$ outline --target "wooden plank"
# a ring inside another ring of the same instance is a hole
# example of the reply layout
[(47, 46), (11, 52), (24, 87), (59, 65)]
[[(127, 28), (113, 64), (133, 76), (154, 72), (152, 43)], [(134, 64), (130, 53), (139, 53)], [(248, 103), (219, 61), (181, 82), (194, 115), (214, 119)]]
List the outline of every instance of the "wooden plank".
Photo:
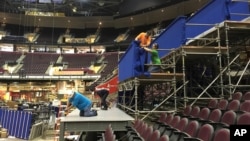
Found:
[(184, 49), (184, 50), (187, 54), (190, 53), (194, 52), (199, 53), (208, 53), (206, 54), (213, 53), (218, 53), (220, 49), (222, 54), (228, 53), (227, 52), (227, 47), (211, 47), (205, 46), (207, 47), (195, 46), (183, 46), (182, 49)]
[(201, 46), (183, 46), (176, 49), (176, 50), (171, 52), (165, 56), (161, 58), (164, 60), (168, 59), (172, 59), (174, 56), (178, 56), (182, 55), (182, 50), (183, 50), (185, 54), (194, 54), (199, 55), (200, 52), (201, 55), (208, 54), (214, 54), (219, 52), (219, 48), (220, 49), (222, 54), (226, 54), (227, 52), (227, 47), (220, 47), (220, 48), (216, 46), (217, 47)]
[(241, 22), (237, 21), (225, 21), (225, 26), (226, 24), (229, 28), (238, 29), (250, 29), (250, 21), (245, 21)]
[(152, 79), (156, 81), (159, 80), (159, 81), (162, 80), (167, 80), (171, 81), (175, 78), (173, 77), (176, 77), (176, 80), (181, 80), (183, 77), (183, 73), (150, 73), (150, 76), (146, 76), (144, 75), (137, 77), (141, 80), (144, 79), (148, 81), (152, 80)]

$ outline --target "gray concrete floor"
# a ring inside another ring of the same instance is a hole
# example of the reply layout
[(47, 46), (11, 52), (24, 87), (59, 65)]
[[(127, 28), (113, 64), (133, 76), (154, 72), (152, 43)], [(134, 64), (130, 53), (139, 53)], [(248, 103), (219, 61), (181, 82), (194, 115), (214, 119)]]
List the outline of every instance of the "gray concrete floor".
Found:
[[(59, 139), (54, 137), (56, 136), (53, 134), (47, 134), (49, 135), (38, 137), (37, 138), (30, 140), (33, 141), (58, 141)], [(29, 141), (27, 140), (21, 139), (19, 138), (9, 137), (7, 138), (0, 138), (0, 141)], [(71, 137), (69, 136), (68, 136), (69, 138)], [(76, 137), (75, 135), (74, 137)]]
[[(54, 130), (48, 130), (44, 136), (41, 136), (34, 139), (31, 140), (33, 141), (58, 141), (55, 139), (55, 135)], [(0, 138), (0, 141), (28, 141), (23, 139), (22, 139), (9, 136), (8, 138)]]
[[(34, 141), (57, 141), (53, 138), (55, 137), (48, 137), (44, 139), (45, 138), (38, 137), (38, 138), (31, 140)], [(28, 141), (26, 140), (25, 140), (17, 138), (0, 138), (0, 141)]]

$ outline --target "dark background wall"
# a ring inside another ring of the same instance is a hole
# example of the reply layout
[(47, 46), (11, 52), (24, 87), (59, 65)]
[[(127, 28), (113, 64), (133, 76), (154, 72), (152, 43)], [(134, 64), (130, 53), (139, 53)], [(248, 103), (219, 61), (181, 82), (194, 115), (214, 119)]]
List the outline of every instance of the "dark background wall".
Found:
[(119, 12), (120, 16), (126, 16), (128, 15), (137, 13), (150, 11), (160, 7), (169, 6), (182, 1), (187, 1), (185, 0), (124, 0), (121, 5), (120, 8)]

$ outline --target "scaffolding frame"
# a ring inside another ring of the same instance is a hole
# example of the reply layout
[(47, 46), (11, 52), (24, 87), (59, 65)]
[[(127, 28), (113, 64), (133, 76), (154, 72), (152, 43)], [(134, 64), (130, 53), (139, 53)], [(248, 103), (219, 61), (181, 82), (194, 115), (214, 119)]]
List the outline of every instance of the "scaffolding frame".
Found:
[[(249, 32), (250, 28), (250, 22), (245, 22), (237, 21), (239, 22), (231, 21), (225, 21), (220, 24), (216, 24), (214, 27), (214, 30), (202, 38), (195, 39), (191, 44), (200, 44), (199, 40), (203, 40), (204, 41), (209, 40), (209, 43), (213, 45), (217, 43), (217, 47), (218, 51), (216, 53), (218, 58), (219, 64), (219, 72), (217, 76), (213, 78), (209, 85), (206, 86), (201, 93), (199, 93), (197, 97), (188, 97), (184, 96), (185, 99), (186, 97), (186, 101), (191, 100), (193, 100), (191, 104), (190, 103), (191, 106), (195, 104), (199, 99), (205, 99), (216, 98), (210, 96), (207, 98), (202, 97), (212, 85), (213, 84), (219, 79), (219, 83), (218, 87), (220, 88), (220, 95), (219, 99), (223, 98), (227, 98), (231, 99), (231, 95), (235, 92), (237, 87), (250, 87), (246, 85), (239, 85), (249, 65), (249, 60), (245, 61), (247, 62), (244, 68), (237, 81), (232, 82), (231, 70), (231, 66), (240, 58), (240, 52), (233, 54), (238, 48), (237, 48), (237, 44), (235, 44), (236, 47), (231, 47), (230, 42), (233, 37), (228, 37), (231, 35), (237, 36), (243, 32), (241, 31), (245, 32), (243, 36), (248, 37), (250, 36)], [(208, 42), (204, 42), (204, 47), (207, 49), (201, 49), (202, 52), (196, 52), (193, 54), (202, 54), (202, 55), (206, 54), (215, 53), (207, 50), (212, 48), (207, 46)], [(223, 55), (226, 55), (227, 65), (222, 66), (222, 61)], [(185, 57), (188, 56), (184, 53), (182, 53), (182, 61), (185, 62)], [(202, 25), (206, 25), (210, 26), (207, 24), (193, 24), (198, 26)], [(210, 40), (209, 37), (214, 37), (216, 38)], [(199, 46), (194, 46), (199, 49)], [(236, 85), (232, 83), (237, 82)], [(221, 44), (225, 45), (223, 46), (223, 48)], [(182, 70), (185, 72), (185, 69)], [(185, 65), (182, 66), (185, 67)], [(232, 44), (233, 40), (231, 43)]]
[[(177, 80), (181, 80), (183, 76), (182, 75), (181, 73), (151, 73), (151, 77), (149, 78), (146, 76), (141, 76), (132, 78), (123, 82), (119, 83), (119, 91), (121, 91), (123, 92), (122, 101), (124, 103), (120, 104), (118, 102), (118, 105), (122, 107), (125, 110), (135, 115), (135, 118), (139, 118), (137, 117), (141, 115), (139, 114), (146, 114), (142, 119), (146, 118), (149, 114), (150, 113), (169, 112), (171, 113), (176, 111), (177, 109), (177, 107), (176, 107), (172, 110), (166, 110), (164, 111), (160, 110), (156, 110), (166, 102), (170, 97), (174, 96), (175, 97), (176, 93), (183, 88), (184, 85), (183, 85), (178, 88), (176, 87), (175, 83)], [(150, 83), (158, 83), (161, 82), (172, 82), (173, 88), (173, 92), (168, 96), (157, 106), (150, 111), (147, 111), (139, 110), (138, 105), (138, 88), (140, 85), (144, 85)], [(133, 89), (134, 87), (134, 92), (131, 100), (128, 106), (125, 102), (126, 95), (126, 91), (131, 90)], [(176, 102), (176, 97), (174, 100), (175, 104)], [(134, 99), (134, 105), (132, 102)]]
[[(128, 90), (126, 85), (130, 85), (135, 87), (134, 95), (133, 95), (135, 102), (134, 109), (129, 104), (128, 107), (125, 103), (125, 99), (123, 99), (124, 104), (119, 104), (120, 106), (135, 115), (135, 119), (141, 114), (145, 114), (142, 119), (148, 117), (151, 113), (162, 112), (176, 112), (180, 106), (177, 103), (177, 93), (183, 91), (183, 106), (192, 105), (196, 104), (198, 100), (207, 100), (216, 98), (219, 99), (227, 98), (231, 98), (231, 94), (235, 92), (237, 87), (250, 87), (246, 85), (242, 85), (240, 82), (244, 77), (248, 69), (250, 62), (250, 56), (247, 61), (244, 68), (239, 76), (235, 75), (238, 81), (232, 80), (232, 66), (239, 63), (236, 62), (240, 59), (241, 48), (248, 48), (250, 53), (250, 44), (248, 47), (245, 42), (242, 47), (236, 47), (242, 45), (236, 44), (240, 41), (235, 41), (233, 40), (235, 36), (244, 36), (245, 41), (250, 42), (250, 31), (250, 22), (246, 21), (242, 22), (243, 21), (234, 22), (236, 21), (225, 21), (219, 24), (201, 24), (193, 23), (186, 26), (212, 26), (209, 32), (200, 36), (196, 38), (188, 38), (189, 43), (178, 48), (174, 49), (168, 54), (162, 58), (162, 64), (168, 68), (172, 69), (172, 73), (159, 73), (157, 74), (151, 73), (151, 78), (141, 76), (129, 79), (119, 83), (119, 90), (124, 91), (123, 98), (125, 98), (125, 91)], [(208, 85), (202, 86), (197, 83), (197, 87), (202, 90), (200, 93), (195, 93), (196, 97), (191, 97), (188, 93), (187, 89), (194, 90), (193, 86), (189, 87), (187, 84), (193, 80), (188, 80), (187, 76), (188, 76), (186, 68), (188, 61), (188, 56), (198, 56), (200, 57), (209, 56), (209, 55), (218, 60), (218, 65), (217, 69), (220, 71), (209, 81), (207, 81)], [(173, 86), (173, 92), (161, 102), (158, 106), (154, 108), (150, 111), (142, 111), (138, 110), (138, 85), (145, 83), (154, 83), (157, 82), (170, 82)], [(158, 111), (157, 109), (171, 97), (174, 97), (174, 109), (166, 111)], [(208, 92), (208, 90), (213, 88), (214, 87), (220, 92), (219, 97), (216, 97)], [(182, 85), (177, 88), (176, 82), (182, 80)], [(176, 68), (181, 66), (182, 72), (178, 73)], [(218, 85), (212, 87), (217, 81)], [(204, 97), (205, 93), (208, 97)], [(234, 51), (238, 49), (238, 52)], [(245, 50), (248, 52), (248, 49)]]

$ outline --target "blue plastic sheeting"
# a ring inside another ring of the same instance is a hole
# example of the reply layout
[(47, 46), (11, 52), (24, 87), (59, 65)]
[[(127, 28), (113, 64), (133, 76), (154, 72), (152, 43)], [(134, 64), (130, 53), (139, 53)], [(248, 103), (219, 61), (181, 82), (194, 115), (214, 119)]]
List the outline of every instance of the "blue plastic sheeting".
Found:
[[(188, 38), (194, 38), (204, 32), (213, 27), (217, 24), (221, 23), (226, 20), (241, 21), (249, 16), (249, 8), (247, 2), (234, 2), (230, 0), (211, 0), (208, 4), (199, 10), (190, 17), (188, 19), (184, 16), (176, 18), (166, 29), (166, 30), (153, 41), (153, 43), (159, 43), (159, 49), (164, 49), (159, 51), (159, 55), (161, 58), (166, 55), (173, 49), (178, 48), (185, 44), (186, 44)], [(119, 82), (123, 81), (129, 78), (135, 77), (141, 75), (149, 75), (149, 73), (144, 70), (144, 63), (150, 63), (150, 54), (148, 54), (142, 49), (138, 47), (139, 42), (133, 41), (128, 49), (121, 59), (119, 63)]]
[[(3, 119), (2, 118), (2, 109), (0, 107), (0, 119)], [(0, 125), (2, 125), (2, 121), (0, 120)]]
[[(199, 10), (192, 16), (187, 20), (186, 33), (186, 37), (189, 38), (193, 38), (198, 35), (213, 27), (216, 24), (218, 24), (226, 20), (231, 20), (240, 21), (244, 19), (250, 15), (245, 15), (250, 13), (249, 12), (248, 3), (244, 2), (233, 2), (230, 0), (213, 0), (201, 9)], [(212, 24), (210, 25), (189, 25), (191, 24)]]
[(126, 52), (120, 60), (119, 63), (119, 82), (123, 81), (130, 78), (135, 77), (142, 75), (149, 75), (144, 69), (144, 65), (146, 62), (146, 60), (147, 52), (143, 49), (139, 47), (139, 42), (133, 40)]
[(192, 16), (187, 20), (187, 24), (211, 24), (210, 26), (202, 25), (187, 25), (186, 28), (186, 37), (189, 38), (193, 38), (198, 35), (209, 29), (213, 27), (213, 25), (220, 23), (230, 17), (228, 11), (225, 0), (213, 0), (204, 7), (198, 11)]
[(123, 81), (124, 80), (133, 76), (133, 65), (131, 64), (135, 63), (133, 61), (134, 59), (133, 54), (134, 56), (134, 51), (133, 44), (131, 43), (129, 48), (127, 49), (125, 53), (120, 60), (118, 65), (119, 69), (119, 82)]
[(240, 21), (250, 16), (249, 5), (249, 3), (247, 1), (243, 2), (232, 2), (231, 0), (227, 0), (229, 1), (227, 7), (228, 5), (228, 11), (230, 14), (229, 20), (238, 21)]
[(3, 109), (0, 109), (1, 116), (0, 118), (0, 122), (2, 125), (2, 127), (7, 129), (8, 130), (8, 134), (15, 137), (27, 140), (29, 137), (31, 126), (32, 117), (32, 113), (23, 111), (19, 111)]
[[(152, 42), (154, 43), (158, 43), (159, 45), (159, 49), (167, 49), (165, 50), (160, 50), (159, 53), (160, 58), (167, 54), (173, 49), (177, 48), (183, 45), (185, 41), (185, 29), (186, 17), (184, 16), (183, 16), (176, 18), (164, 31)], [(148, 60), (149, 63), (150, 61), (150, 54), (147, 55), (149, 55)]]

